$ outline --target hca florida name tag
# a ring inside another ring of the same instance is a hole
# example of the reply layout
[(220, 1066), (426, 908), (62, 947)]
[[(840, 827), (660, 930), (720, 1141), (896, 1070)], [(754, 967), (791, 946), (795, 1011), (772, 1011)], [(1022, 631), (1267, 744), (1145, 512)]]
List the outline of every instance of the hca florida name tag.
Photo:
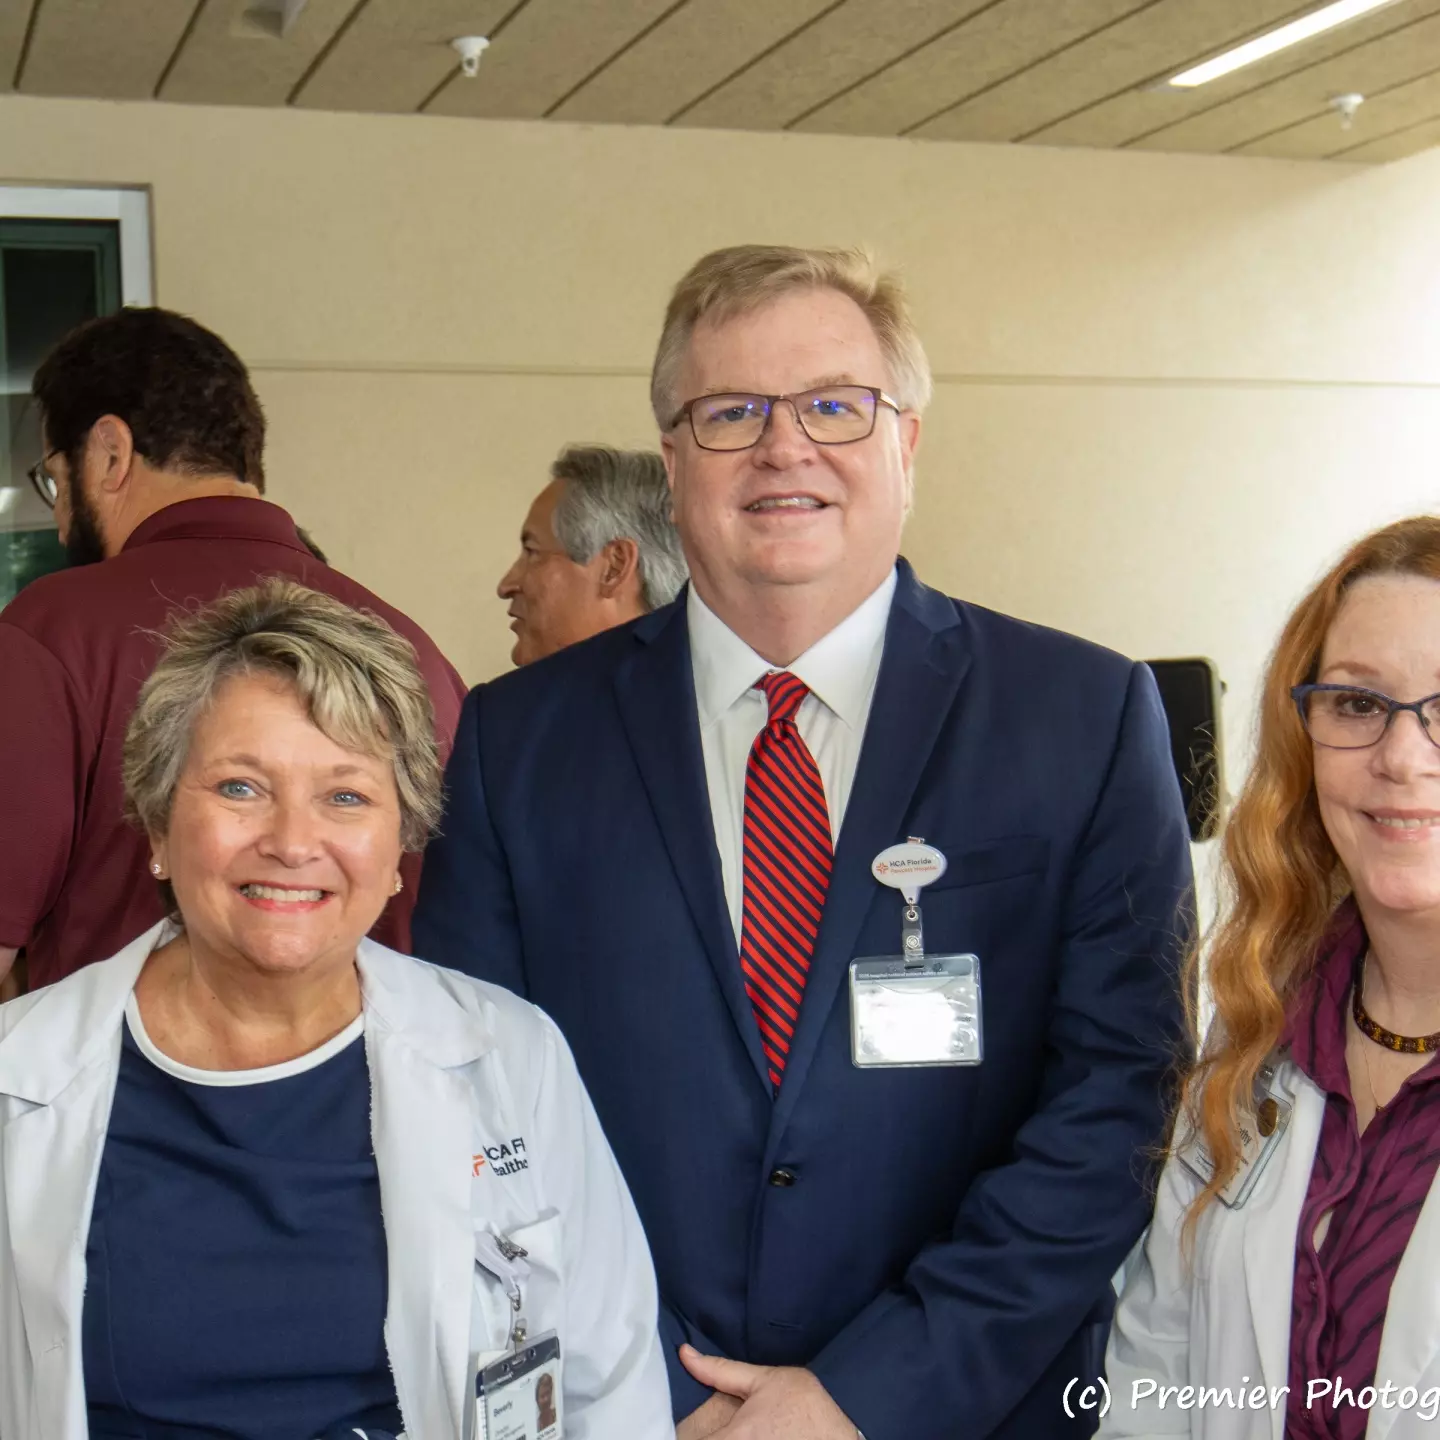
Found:
[(886, 848), (871, 863), (875, 880), (900, 891), (903, 899), (900, 955), (857, 959), (850, 967), (852, 1062), (860, 1068), (979, 1064), (983, 1057), (979, 958), (972, 954), (926, 956), (919, 891), (944, 875), (948, 863), (940, 851), (913, 835), (904, 843)]
[(555, 1332), (548, 1332), (479, 1370), (476, 1381), (478, 1440), (560, 1440), (563, 1433), (563, 1409), (560, 1344)]
[(972, 954), (925, 956), (918, 964), (902, 956), (857, 959), (850, 966), (852, 1062), (859, 1068), (979, 1064), (984, 1059), (979, 958)]
[[(1275, 1151), (1289, 1124), (1293, 1110), (1292, 1100), (1276, 1081), (1280, 1060), (1275, 1054), (1268, 1059), (1257, 1074), (1251, 1114), (1243, 1117), (1240, 1126), (1241, 1155), (1235, 1172), (1218, 1194), (1219, 1200), (1230, 1209), (1241, 1208), (1252, 1195), (1270, 1157)], [(1215, 1174), (1215, 1160), (1199, 1135), (1192, 1133), (1178, 1150), (1183, 1165), (1207, 1186)]]

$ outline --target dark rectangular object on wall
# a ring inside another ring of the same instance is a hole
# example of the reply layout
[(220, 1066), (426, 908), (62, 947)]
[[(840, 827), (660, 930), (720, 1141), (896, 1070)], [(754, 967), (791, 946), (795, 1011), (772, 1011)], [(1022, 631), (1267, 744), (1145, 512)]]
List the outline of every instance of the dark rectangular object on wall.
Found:
[(1221, 697), (1224, 688), (1213, 662), (1202, 658), (1156, 660), (1147, 662), (1154, 673), (1169, 722), (1172, 754), (1180, 782), (1192, 841), (1212, 839), (1218, 830), (1224, 797), (1221, 745)]

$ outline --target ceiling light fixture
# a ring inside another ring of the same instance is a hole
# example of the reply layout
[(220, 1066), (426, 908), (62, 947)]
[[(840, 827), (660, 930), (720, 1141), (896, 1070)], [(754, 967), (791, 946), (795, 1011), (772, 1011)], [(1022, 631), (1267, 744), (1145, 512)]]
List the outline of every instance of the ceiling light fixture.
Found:
[(1397, 0), (1336, 0), (1336, 2), (1244, 43), (1212, 59), (1172, 77), (1167, 83), (1173, 88), (1193, 88), (1233, 72), (1390, 4)]

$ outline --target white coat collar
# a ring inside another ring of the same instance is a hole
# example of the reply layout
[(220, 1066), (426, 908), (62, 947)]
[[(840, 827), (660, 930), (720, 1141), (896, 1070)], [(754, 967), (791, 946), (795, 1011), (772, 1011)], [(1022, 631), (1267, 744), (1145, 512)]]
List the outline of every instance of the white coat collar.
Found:
[[(1277, 1078), (1294, 1096), (1294, 1108), (1283, 1151), (1272, 1159), (1279, 1175), (1265, 1178), (1246, 1208), (1253, 1207), (1243, 1234), (1244, 1281), (1265, 1384), (1276, 1388), (1288, 1384), (1295, 1256), (1298, 1231), (1320, 1137), (1326, 1102), (1324, 1092), (1292, 1061), (1286, 1061)], [(1397, 1270), (1388, 1301), (1374, 1384), (1392, 1383), (1396, 1392), (1423, 1383), (1440, 1350), (1440, 1288), (1433, 1279), (1440, 1266), (1440, 1183), (1431, 1186)], [(1377, 1405), (1370, 1414), (1366, 1440), (1384, 1440), (1404, 1412)], [(1272, 1440), (1282, 1440), (1286, 1408), (1282, 1405), (1271, 1410)]]
[[(365, 940), (358, 950), (372, 1090), (372, 1129), (387, 1236), (389, 1299), (384, 1335), (409, 1433), (447, 1440), (466, 1435), (473, 1378), (468, 1369), (473, 1241), (470, 1199), (476, 1116), (473, 1079), (463, 1068), (495, 1047), (491, 1005), (472, 981)], [(41, 1406), (40, 1435), (80, 1435), (84, 1428), (81, 1323), (85, 1277), (84, 1244), (116, 1080), (125, 1004), (151, 951), (175, 933), (167, 921), (146, 932), (109, 960), (86, 968), (0, 1011), (0, 1092), (33, 1107), (5, 1126), (3, 1175), (16, 1285)]]
[[(112, 1049), (123, 1020), (124, 1007), (150, 954), (178, 932), (168, 919), (150, 928), (110, 959), (83, 968), (21, 1003), (23, 1012), (0, 1041), (0, 1091), (34, 1104), (48, 1105), (99, 1055)], [(357, 956), (366, 1016), (403, 1040), (427, 1062), (443, 1069), (467, 1064), (494, 1047), (488, 1017), (472, 1005), (463, 1005), (455, 990), (443, 983), (443, 971), (366, 939), (361, 941)]]

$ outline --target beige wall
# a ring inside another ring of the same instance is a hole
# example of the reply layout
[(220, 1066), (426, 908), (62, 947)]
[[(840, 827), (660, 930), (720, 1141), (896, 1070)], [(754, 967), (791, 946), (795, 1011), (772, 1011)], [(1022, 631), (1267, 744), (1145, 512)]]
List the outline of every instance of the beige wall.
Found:
[(492, 585), (510, 558), (520, 518), (554, 451), (568, 439), (652, 443), (643, 379), (668, 285), (700, 251), (741, 240), (870, 244), (906, 272), (939, 381), (922, 453), (919, 508), (906, 548), (932, 584), (1145, 656), (1211, 654), (1231, 683), (1232, 753), (1238, 761), (1257, 669), (1289, 603), (1340, 544), (1377, 521), (1436, 505), (1440, 484), (1440, 151), (1387, 169), (912, 142), (228, 110), (0, 98), (0, 179), (139, 183), (153, 186), (158, 298), (216, 326), (253, 364), (272, 421), (271, 488), (343, 566), (422, 620), (472, 680), (503, 668), (509, 641)]

